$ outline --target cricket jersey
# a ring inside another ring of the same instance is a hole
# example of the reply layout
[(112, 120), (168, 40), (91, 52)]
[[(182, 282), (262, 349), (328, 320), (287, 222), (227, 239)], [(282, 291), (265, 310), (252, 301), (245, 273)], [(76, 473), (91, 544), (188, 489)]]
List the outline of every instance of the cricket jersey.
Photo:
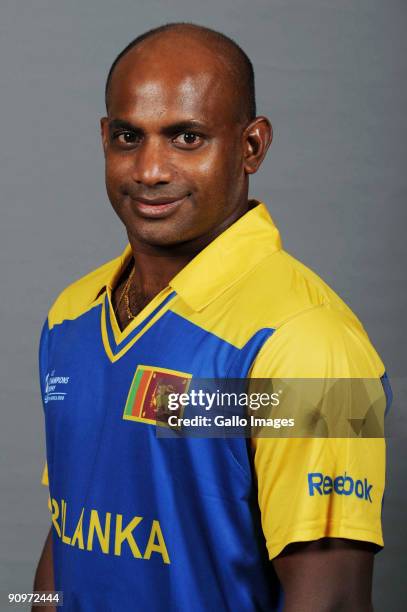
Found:
[[(43, 483), (48, 484), (52, 527), (55, 589), (64, 592), (64, 610), (79, 612), (183, 611), (187, 612), (281, 610), (284, 595), (271, 561), (290, 543), (332, 537), (366, 541), (382, 547), (381, 511), (385, 479), (385, 445), (383, 437), (217, 437), (157, 436), (167, 390), (183, 393), (195, 379), (369, 379), (377, 382), (375, 404), (383, 413), (389, 404), (390, 390), (384, 366), (357, 317), (322, 279), (282, 249), (279, 233), (265, 205), (253, 200), (248, 211), (191, 260), (148, 305), (121, 332), (112, 305), (112, 290), (133, 256), (130, 245), (117, 257), (67, 287), (50, 308), (40, 339), (40, 378), (46, 430), (47, 463)], [(346, 417), (355, 402), (352, 393), (346, 391), (335, 405)]]

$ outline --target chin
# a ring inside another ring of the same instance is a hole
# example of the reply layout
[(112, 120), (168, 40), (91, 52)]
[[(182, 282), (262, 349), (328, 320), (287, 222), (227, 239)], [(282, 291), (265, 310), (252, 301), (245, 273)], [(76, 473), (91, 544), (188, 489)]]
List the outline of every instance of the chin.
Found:
[(142, 223), (142, 228), (138, 223), (137, 227), (128, 227), (128, 232), (143, 244), (154, 247), (171, 247), (182, 243), (190, 239), (187, 233), (178, 228), (170, 227), (165, 227), (164, 223), (146, 224)]

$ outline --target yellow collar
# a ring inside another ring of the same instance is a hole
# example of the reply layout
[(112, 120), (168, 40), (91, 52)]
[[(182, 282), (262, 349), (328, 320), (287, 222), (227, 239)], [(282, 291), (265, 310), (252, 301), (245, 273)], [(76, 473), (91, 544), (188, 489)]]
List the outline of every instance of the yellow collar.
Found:
[[(216, 238), (199, 253), (168, 283), (195, 312), (201, 310), (255, 267), (259, 262), (272, 253), (282, 248), (280, 235), (264, 203), (260, 202), (252, 208)], [(107, 285), (112, 287), (131, 255), (131, 247), (129, 243), (118, 260), (118, 266)]]

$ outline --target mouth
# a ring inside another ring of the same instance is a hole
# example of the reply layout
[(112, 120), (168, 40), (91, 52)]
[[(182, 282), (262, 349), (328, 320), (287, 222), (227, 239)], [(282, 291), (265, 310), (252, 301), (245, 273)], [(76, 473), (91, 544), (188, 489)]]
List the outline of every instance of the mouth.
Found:
[(144, 198), (134, 199), (133, 201), (138, 213), (145, 218), (155, 219), (167, 217), (180, 207), (189, 196), (189, 194), (179, 199), (162, 198), (153, 200), (149, 200)]

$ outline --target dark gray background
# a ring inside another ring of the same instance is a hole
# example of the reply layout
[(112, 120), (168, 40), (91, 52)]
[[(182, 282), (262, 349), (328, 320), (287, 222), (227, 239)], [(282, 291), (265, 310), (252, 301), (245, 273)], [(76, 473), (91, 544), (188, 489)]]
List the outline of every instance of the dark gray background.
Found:
[(378, 555), (375, 568), (374, 598), (377, 610), (401, 611), (406, 593), (406, 501), (404, 408), (406, 361), (403, 316), (406, 311), (405, 267), (406, 257), (405, 227), (407, 136), (407, 4), (405, 0), (251, 0), (164, 1), (58, 0), (2, 0), (0, 15), (0, 135), (1, 224), (0, 228), (2, 345), (0, 371), (2, 410), (1, 439), (1, 477), (0, 590), (30, 590), (34, 568), (50, 522), (46, 489), (39, 484), (44, 458), (43, 418), (37, 376), (37, 351), (40, 329), (52, 301), (67, 284), (122, 251), (125, 234), (105, 195), (99, 118), (103, 113), (103, 89), (107, 71), (116, 54), (134, 37), (149, 28), (169, 21), (186, 20), (214, 27), (235, 38), (250, 56), (255, 66), (259, 114), (269, 115), (274, 127), (274, 141), (262, 168), (251, 184), (250, 195), (266, 201), (281, 231), (285, 248), (319, 273), (358, 314), (387, 366), (397, 396), (393, 409), (393, 433), (388, 443), (388, 488), (384, 512), (385, 550)]

